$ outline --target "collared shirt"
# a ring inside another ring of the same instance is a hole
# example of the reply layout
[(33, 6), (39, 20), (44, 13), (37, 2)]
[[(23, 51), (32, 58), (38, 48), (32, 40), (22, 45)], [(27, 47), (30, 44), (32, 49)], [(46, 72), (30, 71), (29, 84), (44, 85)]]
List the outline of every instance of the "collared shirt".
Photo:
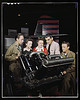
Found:
[(38, 48), (38, 46), (34, 48), (33, 47), (33, 52), (40, 51), (44, 52), (44, 54), (45, 52), (48, 57), (48, 50), (46, 48), (42, 47), (43, 48)]
[(65, 57), (66, 58), (67, 58), (67, 54), (64, 53)]
[[(68, 49), (67, 56), (66, 54), (67, 58), (72, 58), (70, 57), (74, 58), (74, 62), (72, 64), (72, 66), (71, 64), (69, 68), (67, 68), (66, 72), (75, 71), (75, 53), (69, 50)], [(65, 57), (65, 55), (63, 51), (61, 54), (61, 55), (64, 59)]]
[(37, 46), (35, 50), (40, 51), (44, 51), (44, 48), (42, 48), (44, 47), (40, 48)]
[(16, 60), (16, 57), (20, 51), (18, 47), (18, 43), (17, 45), (15, 41), (8, 49), (6, 52), (5, 57), (5, 59), (9, 61), (13, 61)]
[[(58, 43), (54, 41), (53, 41), (50, 46), (50, 55), (59, 54), (60, 54), (60, 48)], [(49, 44), (46, 45), (47, 50), (48, 50)]]
[[(68, 52), (66, 56), (67, 56), (67, 58), (73, 57), (74, 59), (73, 65), (74, 64), (75, 66), (75, 53), (69, 50), (68, 51)], [(65, 57), (65, 55), (63, 51), (61, 54), (61, 55), (64, 59)]]
[(50, 55), (50, 48), (51, 44), (49, 44), (48, 49), (48, 55)]

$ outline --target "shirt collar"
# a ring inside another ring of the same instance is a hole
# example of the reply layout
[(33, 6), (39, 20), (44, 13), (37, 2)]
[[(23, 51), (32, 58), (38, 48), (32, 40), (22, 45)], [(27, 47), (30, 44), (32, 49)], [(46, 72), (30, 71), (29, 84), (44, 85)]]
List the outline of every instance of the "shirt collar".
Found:
[(14, 45), (18, 47), (19, 46), (17, 42), (15, 42)]
[(43, 48), (38, 48), (38, 45), (35, 50), (39, 51), (43, 50), (44, 52), (44, 48), (42, 47)]

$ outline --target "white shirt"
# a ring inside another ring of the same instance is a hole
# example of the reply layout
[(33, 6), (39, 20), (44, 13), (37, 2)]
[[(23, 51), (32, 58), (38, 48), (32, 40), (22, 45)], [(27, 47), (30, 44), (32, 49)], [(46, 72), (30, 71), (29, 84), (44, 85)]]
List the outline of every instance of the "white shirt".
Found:
[(42, 48), (40, 48), (37, 46), (35, 50), (39, 51), (43, 50), (44, 52), (44, 50), (43, 46)]

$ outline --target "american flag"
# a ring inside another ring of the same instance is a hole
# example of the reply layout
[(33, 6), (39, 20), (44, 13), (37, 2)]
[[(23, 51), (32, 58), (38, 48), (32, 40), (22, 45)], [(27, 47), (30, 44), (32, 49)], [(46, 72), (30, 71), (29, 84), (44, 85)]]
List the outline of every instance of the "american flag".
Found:
[[(41, 16), (37, 22), (37, 23), (42, 25), (42, 35), (51, 34), (49, 35), (59, 34), (59, 20), (50, 16), (42, 15), (44, 16)], [(59, 42), (59, 37), (56, 37), (55, 40), (57, 42)]]

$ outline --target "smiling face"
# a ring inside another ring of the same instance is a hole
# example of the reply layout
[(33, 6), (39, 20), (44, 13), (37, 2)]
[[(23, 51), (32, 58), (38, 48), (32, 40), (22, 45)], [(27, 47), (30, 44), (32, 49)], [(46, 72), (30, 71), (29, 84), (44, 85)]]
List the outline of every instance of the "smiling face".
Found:
[(27, 48), (29, 48), (29, 50), (32, 46), (32, 41), (28, 41), (26, 44)]
[(43, 47), (44, 41), (43, 40), (39, 40), (38, 43), (38, 47), (41, 48)]
[(20, 45), (24, 42), (24, 38), (22, 34), (19, 38), (17, 38), (18, 45), (19, 43)]
[(67, 53), (68, 49), (69, 51), (69, 46), (68, 48), (67, 44), (62, 44), (62, 51), (65, 53)]

